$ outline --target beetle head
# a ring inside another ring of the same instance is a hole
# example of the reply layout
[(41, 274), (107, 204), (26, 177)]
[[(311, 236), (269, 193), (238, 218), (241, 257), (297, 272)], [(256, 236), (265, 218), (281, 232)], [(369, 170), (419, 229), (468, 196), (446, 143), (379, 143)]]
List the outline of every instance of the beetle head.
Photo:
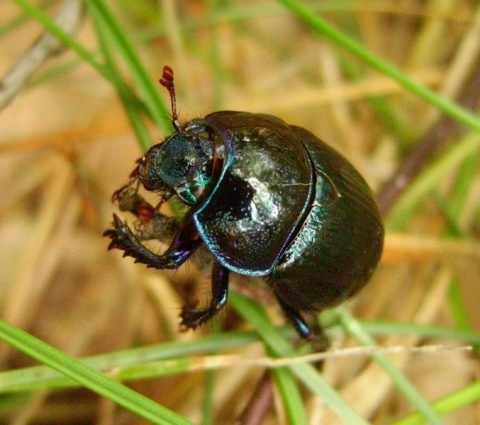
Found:
[(201, 199), (206, 187), (210, 183), (214, 150), (212, 141), (206, 137), (202, 137), (204, 133), (199, 134), (194, 131), (183, 130), (173, 134), (162, 143), (152, 147), (140, 161), (138, 178), (146, 190), (167, 193), (174, 191), (186, 205), (194, 205)]
[(176, 97), (173, 70), (168, 66), (164, 66), (163, 73), (159, 83), (168, 90), (171, 99), (172, 123), (176, 131), (162, 143), (152, 147), (139, 162), (137, 176), (146, 190), (160, 192), (166, 201), (174, 192), (186, 205), (193, 205), (198, 203), (204, 194), (206, 188), (211, 181), (213, 169), (214, 145), (212, 139), (205, 129), (205, 122), (201, 119), (195, 119), (188, 122), (181, 128), (176, 109)]

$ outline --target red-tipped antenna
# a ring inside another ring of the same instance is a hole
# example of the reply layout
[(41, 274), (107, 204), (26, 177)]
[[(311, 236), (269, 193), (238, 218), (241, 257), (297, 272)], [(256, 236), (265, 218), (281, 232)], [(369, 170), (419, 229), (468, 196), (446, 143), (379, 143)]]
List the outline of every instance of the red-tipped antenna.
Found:
[(179, 121), (176, 109), (176, 96), (174, 84), (174, 73), (172, 68), (167, 65), (165, 65), (163, 69), (163, 73), (162, 77), (159, 81), (161, 85), (165, 87), (168, 91), (170, 96), (171, 103), (172, 117), (172, 123), (174, 127), (177, 131), (181, 130)]

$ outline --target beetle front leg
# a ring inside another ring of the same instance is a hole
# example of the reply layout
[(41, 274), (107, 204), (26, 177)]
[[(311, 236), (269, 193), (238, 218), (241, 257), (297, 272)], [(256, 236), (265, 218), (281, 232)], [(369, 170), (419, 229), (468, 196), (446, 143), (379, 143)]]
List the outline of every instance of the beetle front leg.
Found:
[(184, 306), (181, 316), (182, 320), (181, 325), (187, 328), (194, 329), (211, 318), (226, 305), (228, 294), (229, 270), (215, 261), (212, 270), (212, 299), (209, 306), (203, 309), (192, 309)]
[(104, 232), (104, 236), (109, 236), (112, 240), (108, 248), (112, 249), (116, 248), (124, 251), (124, 256), (130, 256), (134, 258), (135, 262), (142, 263), (149, 267), (160, 269), (176, 269), (187, 260), (200, 245), (202, 242), (194, 225), (191, 216), (187, 215), (181, 224), (179, 229), (168, 248), (163, 255), (156, 254), (143, 245), (139, 239), (132, 231), (126, 223), (121, 221), (119, 217), (114, 214), (114, 227)]

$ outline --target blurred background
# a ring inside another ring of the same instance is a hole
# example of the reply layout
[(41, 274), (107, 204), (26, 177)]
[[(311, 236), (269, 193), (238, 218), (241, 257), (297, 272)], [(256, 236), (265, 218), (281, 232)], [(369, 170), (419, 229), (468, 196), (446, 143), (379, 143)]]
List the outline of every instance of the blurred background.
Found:
[[(474, 0), (426, 0), (303, 1), (309, 12), (302, 17), (295, 10), (296, 1), (205, 0), (37, 1), (16, 0), (0, 2), (0, 317), (76, 358), (140, 347), (185, 344), (205, 341), (191, 352), (207, 363), (210, 353), (234, 354), (247, 359), (271, 355), (251, 326), (231, 304), (217, 318), (193, 332), (180, 333), (178, 314), (186, 299), (209, 300), (209, 278), (189, 264), (174, 272), (151, 271), (114, 251), (107, 252), (108, 240), (101, 235), (118, 211), (111, 201), (112, 192), (126, 183), (138, 157), (150, 145), (161, 141), (172, 132), (168, 94), (157, 82), (166, 63), (174, 68), (180, 121), (186, 121), (221, 109), (268, 113), (309, 130), (345, 155), (360, 171), (378, 196), (387, 231), (384, 256), (370, 284), (347, 305), (321, 316), (334, 350), (367, 344), (347, 325), (356, 324), (382, 347), (405, 347), (404, 351), (386, 356), (401, 379), (396, 381), (378, 362), (365, 355), (326, 360), (321, 374), (367, 424), (414, 423), (411, 414), (425, 401), (427, 409), (441, 408), (435, 423), (480, 424), (480, 372), (476, 351), (467, 352), (460, 347), (480, 345), (480, 143), (478, 111), (480, 95), (480, 7)], [(324, 403), (322, 397), (292, 379), (290, 393), (299, 395), (303, 401), (295, 414), (285, 408), (286, 393), (276, 379), (263, 379), (265, 368), (226, 360), (218, 369), (201, 368), (129, 381), (129, 386), (197, 424), (231, 424), (248, 411), (255, 389), (274, 397), (259, 407), (263, 420), (244, 419), (243, 423), (283, 424), (288, 423), (333, 424), (346, 423)], [(29, 372), (23, 390), (11, 390), (19, 382), (0, 373), (0, 424), (142, 424), (148, 422), (85, 389), (34, 386), (35, 373)], [(306, 354), (310, 347), (300, 344), (261, 282), (233, 276), (234, 290), (258, 300), (290, 344)], [(30, 357), (1, 342), (0, 363), (4, 371), (37, 365)], [(416, 82), (442, 97), (428, 100), (420, 89), (398, 85), (381, 66), (383, 61), (396, 68), (398, 79)], [(317, 27), (309, 19), (318, 17), (358, 44), (360, 50), (349, 52), (336, 36)], [(61, 42), (45, 33), (48, 26), (60, 29)], [(428, 353), (410, 352), (407, 347), (430, 346)], [(177, 360), (187, 355), (179, 349), (170, 356)], [(413, 393), (401, 386), (402, 379), (410, 382)], [(152, 248), (160, 253), (166, 247), (157, 242)], [(248, 343), (240, 339), (240, 332), (249, 332)], [(142, 364), (134, 355), (126, 364)], [(373, 65), (365, 63), (365, 54), (372, 56)], [(214, 349), (210, 345), (215, 334), (219, 339)], [(266, 381), (268, 389), (263, 391), (257, 383)]]

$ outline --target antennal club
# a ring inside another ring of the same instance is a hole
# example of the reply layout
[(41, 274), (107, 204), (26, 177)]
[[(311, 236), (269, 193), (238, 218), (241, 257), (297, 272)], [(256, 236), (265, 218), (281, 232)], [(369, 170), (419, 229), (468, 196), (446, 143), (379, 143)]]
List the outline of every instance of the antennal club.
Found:
[(172, 68), (167, 65), (165, 65), (163, 69), (163, 73), (162, 77), (159, 81), (161, 85), (167, 89), (169, 93), (171, 102), (172, 118), (172, 123), (174, 127), (177, 131), (181, 130), (176, 108), (176, 96), (174, 84), (174, 73)]

